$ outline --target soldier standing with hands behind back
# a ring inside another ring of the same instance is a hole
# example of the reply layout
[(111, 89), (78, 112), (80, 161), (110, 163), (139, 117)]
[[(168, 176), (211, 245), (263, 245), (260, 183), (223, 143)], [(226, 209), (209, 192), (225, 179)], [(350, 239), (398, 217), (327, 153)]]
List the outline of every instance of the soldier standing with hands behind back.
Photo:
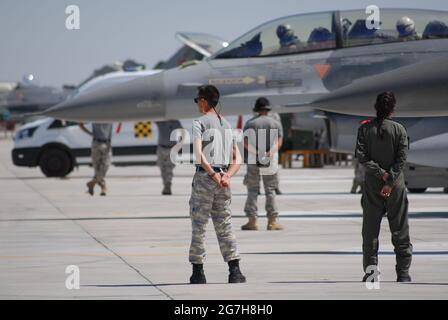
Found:
[(404, 181), (403, 170), (406, 160), (408, 148), (408, 138), (406, 130), (402, 125), (390, 119), (396, 104), (395, 95), (391, 92), (385, 92), (378, 95), (375, 106), (377, 115), (375, 119), (359, 127), (356, 149), (356, 156), (360, 164), (364, 165), (366, 170), (365, 180), (361, 202), (363, 210), (363, 224), (362, 228), (363, 246), (363, 266), (365, 274), (363, 279), (364, 283), (370, 275), (367, 269), (373, 265), (374, 269), (378, 264), (379, 233), (382, 217), (387, 214), (396, 256), (396, 264), (397, 282), (410, 282), (409, 270), (412, 258), (412, 245), (410, 241), (408, 219), (408, 200)]
[[(244, 145), (250, 154), (256, 157), (256, 164), (252, 163), (247, 163), (247, 174), (246, 183), (248, 191), (248, 196), (246, 201), (244, 210), (249, 221), (241, 227), (244, 230), (258, 230), (257, 221), (257, 199), (260, 186), (260, 174), (263, 181), (266, 199), (266, 210), (268, 219), (267, 230), (282, 230), (284, 227), (277, 222), (278, 212), (275, 200), (275, 190), (278, 186), (278, 178), (276, 174), (278, 167), (278, 162), (274, 164), (270, 164), (274, 166), (274, 172), (262, 172), (264, 165), (259, 161), (260, 157), (265, 157), (273, 160), (282, 144), (283, 138), (283, 130), (280, 123), (268, 115), (271, 108), (268, 99), (261, 97), (256, 102), (253, 110), (259, 114), (248, 120), (244, 128), (245, 135), (249, 135), (245, 139)], [(271, 135), (274, 133), (273, 137), (276, 141), (271, 141)], [(267, 154), (261, 155), (262, 151)], [(247, 131), (252, 129), (252, 133)], [(251, 159), (251, 155), (249, 155), (249, 160)], [(265, 148), (261, 148), (264, 144)]]
[(219, 92), (217, 88), (211, 85), (198, 87), (198, 96), (194, 99), (203, 116), (193, 121), (193, 144), (196, 161), (196, 171), (192, 184), (192, 192), (190, 200), (190, 215), (192, 223), (192, 238), (189, 255), (189, 259), (193, 267), (193, 272), (189, 283), (196, 284), (206, 284), (206, 279), (203, 269), (203, 265), (206, 253), (204, 244), (206, 228), (210, 215), (213, 221), (221, 252), (225, 262), (229, 265), (228, 283), (237, 283), (246, 282), (246, 278), (241, 272), (239, 266), (240, 255), (237, 249), (236, 238), (232, 231), (230, 206), (231, 198), (230, 184), (231, 178), (239, 170), (241, 158), (233, 136), (230, 124), (217, 112), (215, 108), (219, 100)]
[(101, 188), (101, 196), (105, 196), (107, 192), (105, 177), (110, 165), (111, 151), (112, 124), (104, 123), (92, 123), (92, 131), (88, 130), (83, 123), (79, 124), (81, 130), (93, 137), (92, 138), (91, 155), (92, 159), (92, 163), (94, 170), (94, 177), (87, 184), (89, 194), (93, 196), (94, 194), (94, 188), (97, 183)]

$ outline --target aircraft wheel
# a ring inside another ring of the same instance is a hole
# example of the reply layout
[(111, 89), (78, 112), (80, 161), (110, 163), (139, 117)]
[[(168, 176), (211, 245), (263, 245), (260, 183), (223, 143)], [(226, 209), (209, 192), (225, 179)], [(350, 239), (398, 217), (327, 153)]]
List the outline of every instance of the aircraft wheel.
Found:
[(39, 165), (42, 171), (46, 177), (64, 177), (70, 173), (73, 169), (72, 161), (68, 153), (62, 150), (53, 148), (45, 150), (44, 151), (40, 158)]
[(426, 188), (408, 188), (409, 192), (412, 193), (423, 193), (428, 189)]

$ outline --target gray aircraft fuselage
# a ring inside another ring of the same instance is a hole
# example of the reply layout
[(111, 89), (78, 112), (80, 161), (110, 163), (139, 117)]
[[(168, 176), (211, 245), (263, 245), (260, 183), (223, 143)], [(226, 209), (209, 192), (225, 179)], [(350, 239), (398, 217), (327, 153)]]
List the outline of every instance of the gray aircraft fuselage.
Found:
[[(361, 34), (367, 30), (359, 29), (360, 21), (366, 17), (356, 11), (327, 12), (331, 25), (330, 35), (325, 42), (312, 38), (314, 32), (322, 28), (318, 23), (311, 33), (307, 42), (301, 44), (303, 49), (283, 54), (268, 50), (275, 42), (269, 28), (296, 19), (299, 27), (301, 19), (313, 18), (312, 14), (299, 15), (277, 19), (252, 30), (221, 51), (197, 64), (186, 67), (180, 67), (75, 97), (62, 103), (48, 111), (47, 115), (57, 118), (76, 121), (123, 121), (145, 119), (159, 120), (189, 118), (197, 115), (197, 107), (193, 101), (199, 85), (210, 84), (217, 86), (221, 93), (220, 106), (224, 115), (250, 113), (256, 99), (261, 96), (268, 97), (279, 113), (300, 112), (310, 110), (320, 110), (353, 115), (370, 116), (374, 115), (373, 107), (377, 94), (383, 91), (393, 91), (398, 99), (396, 117), (407, 117), (448, 116), (448, 33), (440, 31), (436, 38), (431, 34), (430, 25), (435, 17), (448, 24), (448, 12), (408, 9), (383, 9), (383, 14), (394, 19), (406, 15), (418, 20), (421, 35), (413, 41), (402, 41), (385, 22), (380, 34), (375, 36)], [(354, 17), (352, 26), (342, 30), (343, 16)], [(247, 49), (254, 43), (259, 46), (252, 49)], [(256, 34), (250, 39), (244, 36)]]
[[(448, 168), (448, 117), (403, 118), (393, 118), (392, 119), (404, 125), (407, 131), (410, 143), (407, 161), (414, 164), (443, 168)], [(329, 143), (334, 151), (354, 153), (358, 129), (364, 120), (372, 120), (372, 117), (362, 117), (350, 115), (345, 115), (333, 113), (326, 113), (329, 123), (330, 131), (328, 135)]]

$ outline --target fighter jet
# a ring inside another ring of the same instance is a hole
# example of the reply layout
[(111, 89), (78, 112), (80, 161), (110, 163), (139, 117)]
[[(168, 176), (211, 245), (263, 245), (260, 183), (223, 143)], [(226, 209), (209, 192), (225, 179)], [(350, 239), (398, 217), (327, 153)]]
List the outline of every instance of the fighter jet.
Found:
[(0, 92), (0, 109), (7, 109), (13, 118), (20, 118), (25, 114), (36, 113), (40, 112), (63, 101), (72, 91), (74, 87), (67, 87), (59, 88), (48, 86), (43, 86), (37, 85), (34, 81), (34, 75), (26, 75), (20, 82), (9, 85), (10, 90), (1, 90), (4, 92)]
[(315, 110), (321, 110), (351, 115), (372, 116), (375, 97), (380, 92), (386, 90), (394, 91), (399, 102), (396, 117), (448, 116), (448, 75), (448, 12), (443, 11), (408, 9), (380, 9), (379, 29), (373, 29), (365, 10), (336, 11), (294, 15), (267, 22), (253, 29), (201, 62), (171, 69), (149, 76), (94, 91), (62, 103), (49, 111), (48, 115), (58, 118), (77, 121), (120, 121), (144, 119), (162, 120), (188, 118), (197, 112), (193, 99), (198, 85), (215, 84), (222, 94), (221, 107), (223, 114), (250, 114), (255, 100), (262, 95), (278, 106), (277, 112), (285, 113)]

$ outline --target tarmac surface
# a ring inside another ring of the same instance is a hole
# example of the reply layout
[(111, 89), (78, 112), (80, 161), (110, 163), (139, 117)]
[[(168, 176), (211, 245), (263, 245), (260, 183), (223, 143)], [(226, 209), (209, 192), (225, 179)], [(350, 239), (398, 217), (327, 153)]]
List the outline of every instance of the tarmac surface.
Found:
[[(208, 256), (205, 268), (208, 285), (192, 285), (188, 284), (191, 268), (188, 259), (191, 230), (188, 207), (193, 171), (192, 165), (176, 166), (172, 196), (161, 196), (161, 181), (158, 168), (153, 166), (125, 167), (111, 167), (108, 176), (109, 194), (105, 197), (87, 195), (85, 184), (92, 174), (91, 167), (81, 167), (65, 179), (45, 178), (38, 168), (19, 168), (12, 164), (10, 152), (14, 144), (10, 141), (0, 140), (0, 299), (268, 299), (448, 299), (448, 194), (443, 194), (441, 189), (430, 189), (426, 194), (409, 194), (411, 239), (414, 246), (414, 258), (411, 270), (413, 283), (401, 284), (395, 282), (394, 257), (387, 220), (383, 221), (380, 243), (380, 258), (381, 281), (379, 290), (370, 290), (362, 283), (361, 226), (362, 220), (359, 194), (349, 194), (353, 175), (352, 167), (328, 167), (324, 169), (280, 169), (282, 195), (277, 197), (281, 223), (285, 226), (285, 231), (266, 231), (266, 217), (263, 209), (259, 221), (260, 231), (241, 231), (239, 227), (247, 221), (242, 211), (247, 193), (242, 182), (245, 167), (233, 180), (233, 223), (242, 257), (241, 268), (249, 281), (244, 284), (227, 284), (227, 265), (223, 262), (211, 221), (208, 226), (207, 241)], [(80, 288), (69, 290), (66, 286), (67, 277), (66, 268), (71, 265), (78, 266), (80, 273)], [(264, 198), (260, 195), (259, 208), (264, 209)]]

